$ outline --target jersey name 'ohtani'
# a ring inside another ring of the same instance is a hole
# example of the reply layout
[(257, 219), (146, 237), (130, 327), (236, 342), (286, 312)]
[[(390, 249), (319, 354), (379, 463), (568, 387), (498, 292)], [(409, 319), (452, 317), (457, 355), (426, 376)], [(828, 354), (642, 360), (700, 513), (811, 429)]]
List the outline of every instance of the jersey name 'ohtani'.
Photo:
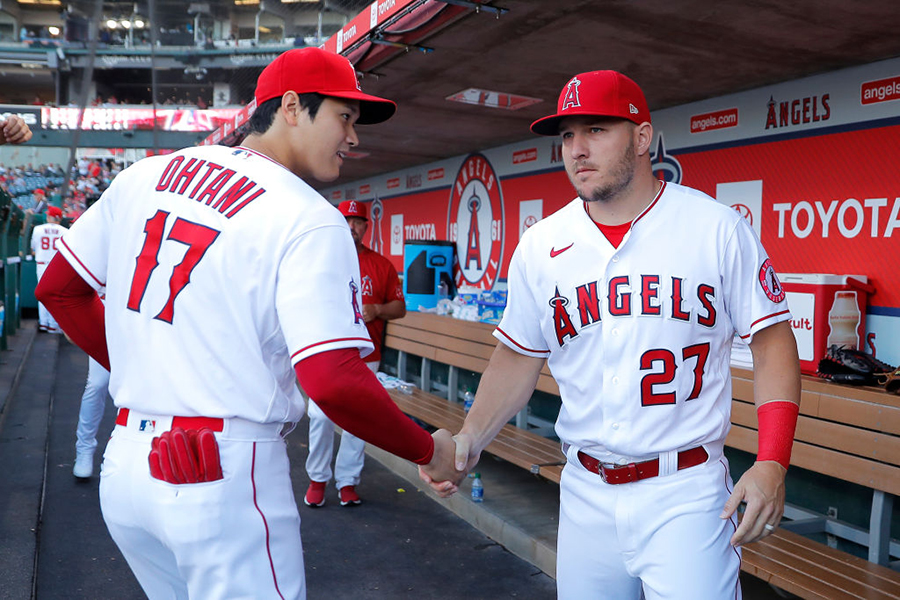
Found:
[(693, 291), (693, 298), (685, 298), (685, 278), (672, 276), (665, 278), (659, 275), (641, 275), (633, 286), (631, 276), (623, 275), (610, 278), (607, 285), (603, 286), (603, 281), (592, 281), (575, 287), (575, 320), (569, 313), (570, 298), (560, 294), (558, 287), (549, 302), (553, 310), (554, 326), (559, 347), (578, 336), (580, 330), (601, 321), (603, 313), (612, 317), (626, 317), (634, 315), (665, 317), (676, 321), (691, 322), (710, 328), (716, 326), (717, 310), (715, 305), (716, 289), (712, 284), (700, 283)]

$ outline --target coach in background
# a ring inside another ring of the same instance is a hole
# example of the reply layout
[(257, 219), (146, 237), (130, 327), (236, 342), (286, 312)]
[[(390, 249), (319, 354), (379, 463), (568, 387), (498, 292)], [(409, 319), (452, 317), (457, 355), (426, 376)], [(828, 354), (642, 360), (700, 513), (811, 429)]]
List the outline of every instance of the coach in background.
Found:
[(27, 142), (32, 138), (33, 134), (22, 118), (16, 115), (10, 115), (5, 120), (0, 118), (0, 145), (5, 144), (21, 144)]
[[(337, 425), (382, 448), (419, 464), (440, 480), (452, 477), (453, 441), (446, 429), (430, 435), (399, 411), (362, 358), (374, 350), (362, 315), (358, 255), (344, 217), (306, 182), (336, 180), (346, 155), (358, 142), (355, 125), (383, 122), (395, 112), (394, 102), (361, 93), (353, 66), (346, 58), (314, 47), (285, 51), (261, 72), (255, 92), (257, 105), (242, 147), (200, 146), (142, 160), (120, 173), (98, 201), (71, 228), (36, 292), (72, 339), (111, 372), (110, 391), (119, 412), (101, 469), (100, 494), (102, 513), (111, 534), (149, 599), (306, 598), (298, 509), (291, 484), (283, 427), (301, 420), (305, 407), (296, 380)], [(106, 285), (105, 309), (95, 291)]]
[[(375, 348), (373, 352), (364, 359), (368, 368), (376, 374), (380, 363), (386, 322), (391, 320), (404, 317), (406, 313), (405, 300), (396, 270), (388, 259), (366, 247), (362, 242), (368, 227), (367, 206), (354, 200), (340, 202), (338, 209), (346, 219), (357, 250), (360, 265), (362, 308), (362, 315)], [(322, 506), (325, 502), (325, 489), (332, 476), (331, 462), (333, 457), (334, 425), (311, 398), (308, 407), (309, 425), (309, 453), (306, 463), (310, 484), (304, 498), (305, 504), (312, 507)], [(351, 433), (343, 431), (334, 469), (334, 476), (341, 506), (353, 506), (362, 503), (355, 488), (359, 484), (365, 456), (365, 442)]]
[[(536, 134), (559, 136), (566, 171), (579, 197), (524, 233), (508, 269), (508, 305), (494, 334), (499, 340), (457, 441), (457, 469), (470, 470), (502, 426), (527, 404), (545, 359), (560, 388), (562, 407), (555, 427), (568, 461), (562, 474), (556, 581), (560, 599), (661, 600), (717, 600), (740, 597), (740, 546), (768, 535), (777, 528), (784, 509), (784, 480), (790, 457), (800, 395), (799, 361), (784, 292), (755, 232), (738, 213), (701, 192), (655, 178), (649, 157), (653, 131), (644, 93), (632, 80), (612, 70), (575, 75), (560, 93), (557, 112), (531, 124)], [(736, 333), (749, 342), (753, 357), (759, 444), (757, 461), (733, 487), (723, 450), (731, 412), (730, 347)], [(739, 526), (736, 511), (743, 500), (747, 506)]]

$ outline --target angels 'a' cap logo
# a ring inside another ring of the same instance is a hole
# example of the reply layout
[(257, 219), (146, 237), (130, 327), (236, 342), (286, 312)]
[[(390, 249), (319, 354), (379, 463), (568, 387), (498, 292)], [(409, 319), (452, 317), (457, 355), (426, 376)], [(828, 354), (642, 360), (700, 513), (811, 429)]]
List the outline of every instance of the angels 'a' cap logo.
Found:
[(564, 111), (571, 108), (576, 108), (581, 106), (578, 89), (582, 82), (575, 76), (567, 85), (567, 91), (560, 111)]

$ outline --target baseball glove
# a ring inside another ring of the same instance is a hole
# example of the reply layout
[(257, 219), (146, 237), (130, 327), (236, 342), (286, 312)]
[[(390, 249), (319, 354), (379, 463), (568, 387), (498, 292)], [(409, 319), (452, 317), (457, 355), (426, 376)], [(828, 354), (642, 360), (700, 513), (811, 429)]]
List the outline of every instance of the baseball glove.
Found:
[(900, 395), (900, 368), (892, 372), (880, 375), (878, 377), (880, 384), (884, 385), (887, 392)]
[(817, 375), (830, 381), (855, 385), (877, 385), (879, 375), (883, 376), (892, 372), (895, 368), (864, 352), (846, 348), (842, 346), (831, 345), (824, 357), (818, 362)]

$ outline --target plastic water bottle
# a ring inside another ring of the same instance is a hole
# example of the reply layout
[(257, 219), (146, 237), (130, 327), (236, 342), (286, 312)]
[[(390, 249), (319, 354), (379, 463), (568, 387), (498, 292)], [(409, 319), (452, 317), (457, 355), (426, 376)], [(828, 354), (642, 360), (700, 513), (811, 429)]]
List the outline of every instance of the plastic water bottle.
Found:
[(471, 488), (471, 497), (473, 502), (479, 503), (483, 502), (484, 490), (482, 481), (480, 473), (474, 473), (474, 477)]
[(474, 401), (474, 395), (471, 391), (467, 389), (464, 395), (464, 409), (467, 414), (471, 408)]

